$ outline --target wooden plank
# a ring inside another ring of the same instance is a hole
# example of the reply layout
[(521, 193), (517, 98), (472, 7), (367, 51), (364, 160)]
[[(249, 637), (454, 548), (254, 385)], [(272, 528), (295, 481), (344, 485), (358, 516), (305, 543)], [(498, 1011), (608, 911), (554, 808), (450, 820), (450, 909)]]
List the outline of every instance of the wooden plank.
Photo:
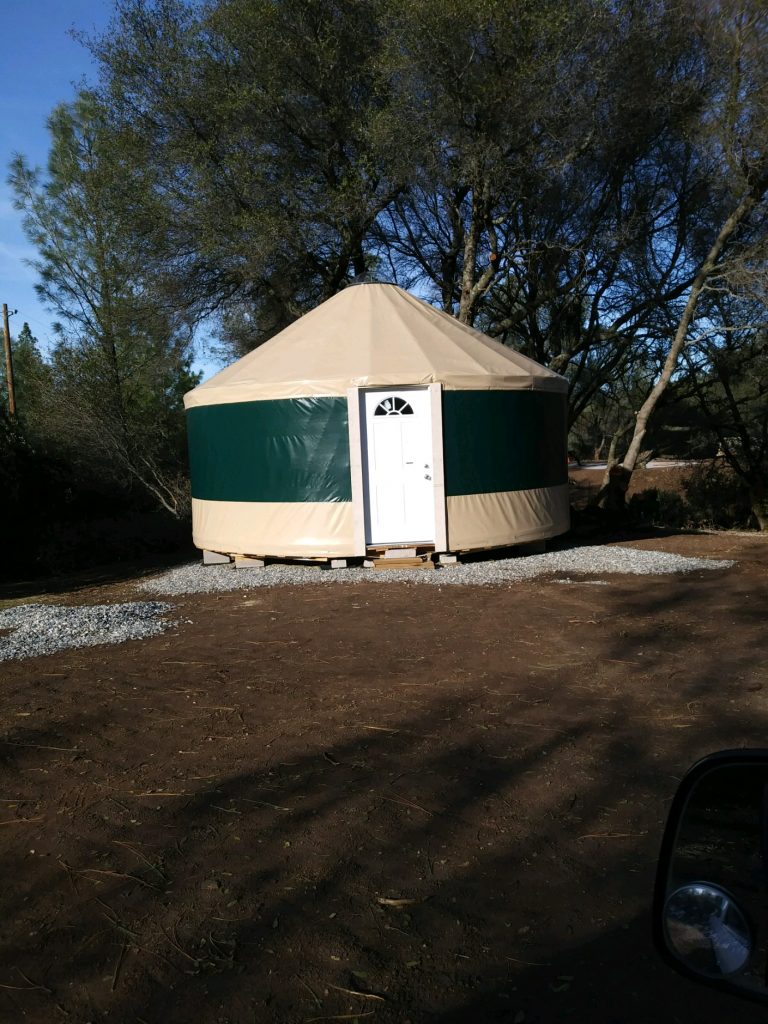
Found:
[(237, 554), (235, 557), (235, 565), (236, 569), (250, 568), (251, 569), (263, 569), (265, 564), (264, 560), (256, 557), (242, 554)]
[(390, 557), (373, 560), (373, 569), (378, 570), (401, 568), (435, 569), (435, 565), (428, 556), (423, 556), (419, 557), (399, 558)]
[(416, 555), (428, 554), (434, 552), (435, 548), (434, 544), (415, 544), (412, 543), (399, 546), (394, 544), (384, 545), (368, 545), (366, 549), (366, 553), (368, 557), (384, 557), (387, 552), (393, 552), (395, 557), (407, 555), (409, 551), (414, 551)]

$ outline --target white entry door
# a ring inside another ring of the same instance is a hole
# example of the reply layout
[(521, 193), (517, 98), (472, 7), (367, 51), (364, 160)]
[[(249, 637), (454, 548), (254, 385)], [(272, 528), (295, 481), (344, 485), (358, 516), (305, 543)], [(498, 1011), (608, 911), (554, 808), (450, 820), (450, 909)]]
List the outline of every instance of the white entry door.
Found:
[(435, 508), (432, 424), (430, 393), (427, 388), (415, 389), (386, 389), (361, 392), (361, 436), (363, 448), (363, 475), (365, 494), (366, 544), (435, 542)]

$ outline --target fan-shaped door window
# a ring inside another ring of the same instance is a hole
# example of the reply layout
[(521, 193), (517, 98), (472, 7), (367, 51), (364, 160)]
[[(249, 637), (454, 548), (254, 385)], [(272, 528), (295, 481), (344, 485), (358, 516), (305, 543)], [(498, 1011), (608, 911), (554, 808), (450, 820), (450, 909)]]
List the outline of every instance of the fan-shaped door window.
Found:
[(413, 415), (413, 410), (410, 404), (400, 397), (394, 396), (385, 399), (375, 408), (374, 416), (390, 416)]

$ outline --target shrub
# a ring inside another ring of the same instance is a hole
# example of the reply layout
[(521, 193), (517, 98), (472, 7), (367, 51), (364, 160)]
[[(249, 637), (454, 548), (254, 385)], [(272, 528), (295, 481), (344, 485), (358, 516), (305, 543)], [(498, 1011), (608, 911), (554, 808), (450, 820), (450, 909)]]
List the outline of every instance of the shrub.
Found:
[(168, 554), (191, 549), (191, 531), (188, 519), (176, 519), (164, 511), (153, 510), (144, 494), (128, 488), (119, 493), (97, 480), (89, 480), (61, 459), (37, 450), (28, 440), (17, 424), (10, 421), (0, 410), (0, 526), (6, 545), (0, 565), (0, 580), (64, 573), (109, 562), (138, 559), (155, 554)]
[(723, 529), (746, 528), (754, 525), (747, 489), (735, 474), (728, 468), (719, 462), (700, 463), (683, 482), (683, 491), (690, 510), (692, 524), (701, 527), (710, 527)]
[(131, 511), (126, 514), (51, 524), (38, 546), (35, 559), (39, 572), (56, 575), (95, 565), (134, 560), (155, 554), (170, 554), (189, 549), (191, 555), (191, 524), (185, 520), (180, 520), (161, 510)]
[(657, 488), (646, 489), (633, 495), (628, 504), (629, 520), (638, 525), (655, 526), (673, 529), (686, 528), (744, 529), (754, 527), (748, 492), (736, 475), (727, 467), (716, 462), (700, 463), (682, 482), (682, 494)]
[(685, 500), (676, 492), (655, 488), (649, 488), (633, 495), (628, 504), (628, 514), (632, 522), (638, 525), (646, 525), (676, 529), (691, 525), (690, 509)]

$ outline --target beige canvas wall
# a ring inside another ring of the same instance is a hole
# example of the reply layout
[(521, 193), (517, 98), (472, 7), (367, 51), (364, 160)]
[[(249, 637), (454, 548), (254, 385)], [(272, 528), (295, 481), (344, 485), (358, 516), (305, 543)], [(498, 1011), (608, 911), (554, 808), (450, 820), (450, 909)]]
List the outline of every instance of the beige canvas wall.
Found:
[[(347, 557), (360, 553), (356, 544), (353, 505), (349, 502), (325, 503), (255, 503), (193, 500), (193, 541), (198, 548), (221, 552), (282, 557)], [(552, 488), (447, 497), (448, 550), (468, 550), (515, 544), (559, 535), (569, 529), (568, 485)]]
[(448, 547), (452, 551), (494, 547), (542, 539), (564, 533), (569, 529), (570, 521), (568, 484), (556, 487), (506, 492), (453, 496), (447, 497)]
[(351, 502), (279, 503), (211, 501), (192, 499), (193, 541), (198, 548), (229, 553), (282, 557), (343, 556), (352, 554), (355, 549), (353, 507)]

